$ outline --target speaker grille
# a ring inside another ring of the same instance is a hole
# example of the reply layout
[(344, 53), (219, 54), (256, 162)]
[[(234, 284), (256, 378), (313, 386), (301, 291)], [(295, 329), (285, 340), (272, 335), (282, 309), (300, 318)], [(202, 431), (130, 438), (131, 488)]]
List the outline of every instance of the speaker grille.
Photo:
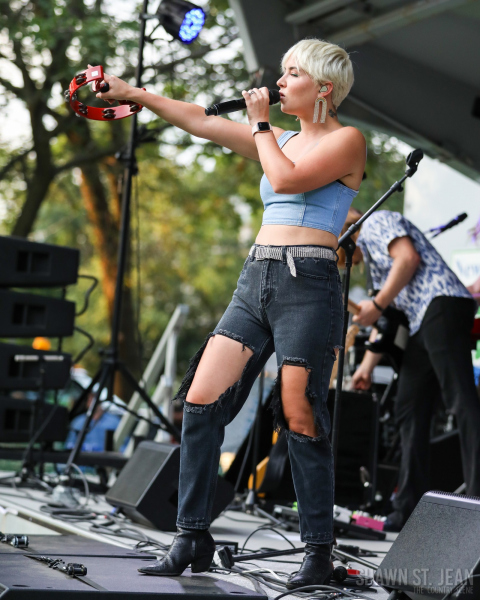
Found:
[(108, 493), (108, 501), (114, 505), (136, 507), (148, 489), (148, 484), (155, 480), (162, 467), (175, 452), (179, 452), (179, 447), (173, 447), (169, 445), (164, 445), (153, 442), (142, 442), (135, 452), (133, 457), (127, 463), (123, 469), (117, 481)]
[(450, 591), (452, 587), (471, 575), (479, 573), (480, 549), (480, 499), (439, 492), (428, 492), (422, 498), (375, 574), (375, 579), (379, 584), (391, 589), (401, 589), (413, 598), (441, 598)]

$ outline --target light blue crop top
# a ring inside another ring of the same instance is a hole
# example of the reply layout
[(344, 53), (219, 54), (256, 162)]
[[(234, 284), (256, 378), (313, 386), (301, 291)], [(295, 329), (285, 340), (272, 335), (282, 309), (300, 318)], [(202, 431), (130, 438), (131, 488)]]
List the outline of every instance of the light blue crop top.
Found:
[[(351, 204), (358, 192), (337, 181), (307, 192), (295, 194), (276, 194), (267, 178), (264, 174), (260, 183), (260, 193), (264, 206), (264, 211), (262, 225), (291, 225), (309, 227), (330, 232), (338, 237), (344, 224)], [(279, 136), (277, 142), (281, 149), (290, 138), (299, 133), (294, 131), (286, 131)]]

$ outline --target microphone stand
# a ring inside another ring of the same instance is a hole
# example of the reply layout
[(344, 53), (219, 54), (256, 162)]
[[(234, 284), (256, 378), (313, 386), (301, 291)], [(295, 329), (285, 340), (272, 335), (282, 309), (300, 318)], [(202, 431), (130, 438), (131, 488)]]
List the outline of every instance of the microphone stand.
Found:
[(345, 267), (345, 275), (343, 281), (344, 305), (344, 319), (342, 337), (342, 346), (338, 355), (338, 368), (334, 407), (334, 412), (332, 430), (332, 448), (334, 460), (334, 468), (336, 471), (338, 448), (341, 410), (341, 397), (343, 382), (343, 377), (345, 353), (345, 344), (349, 318), (348, 307), (350, 280), (350, 274), (353, 254), (356, 248), (356, 245), (351, 236), (356, 233), (364, 222), (395, 192), (399, 192), (403, 190), (402, 184), (408, 177), (412, 177), (417, 170), (419, 162), (423, 157), (423, 151), (418, 148), (409, 154), (406, 160), (407, 168), (405, 174), (399, 181), (395, 182), (387, 192), (355, 223), (351, 225), (344, 235), (339, 238), (338, 246), (343, 248), (346, 256)]

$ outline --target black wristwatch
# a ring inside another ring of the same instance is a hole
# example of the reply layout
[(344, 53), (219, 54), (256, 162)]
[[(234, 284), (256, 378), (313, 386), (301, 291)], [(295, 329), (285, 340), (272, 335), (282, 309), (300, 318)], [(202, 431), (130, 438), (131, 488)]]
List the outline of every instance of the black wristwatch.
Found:
[(257, 122), (252, 128), (252, 135), (254, 136), (256, 133), (261, 132), (265, 132), (272, 131), (272, 127), (270, 123), (268, 122)]

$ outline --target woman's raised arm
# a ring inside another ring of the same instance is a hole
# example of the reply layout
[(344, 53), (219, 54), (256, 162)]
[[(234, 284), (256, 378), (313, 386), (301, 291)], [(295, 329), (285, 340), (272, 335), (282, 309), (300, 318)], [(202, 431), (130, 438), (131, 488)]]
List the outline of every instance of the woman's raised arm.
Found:
[(170, 99), (147, 92), (140, 88), (133, 87), (117, 77), (105, 74), (103, 79), (111, 86), (108, 92), (96, 94), (98, 98), (108, 100), (126, 100), (136, 102), (147, 108), (163, 119), (175, 126), (197, 137), (210, 140), (241, 155), (258, 161), (259, 157), (255, 141), (252, 134), (250, 125), (238, 123), (216, 116), (206, 116), (204, 108), (194, 104)]

